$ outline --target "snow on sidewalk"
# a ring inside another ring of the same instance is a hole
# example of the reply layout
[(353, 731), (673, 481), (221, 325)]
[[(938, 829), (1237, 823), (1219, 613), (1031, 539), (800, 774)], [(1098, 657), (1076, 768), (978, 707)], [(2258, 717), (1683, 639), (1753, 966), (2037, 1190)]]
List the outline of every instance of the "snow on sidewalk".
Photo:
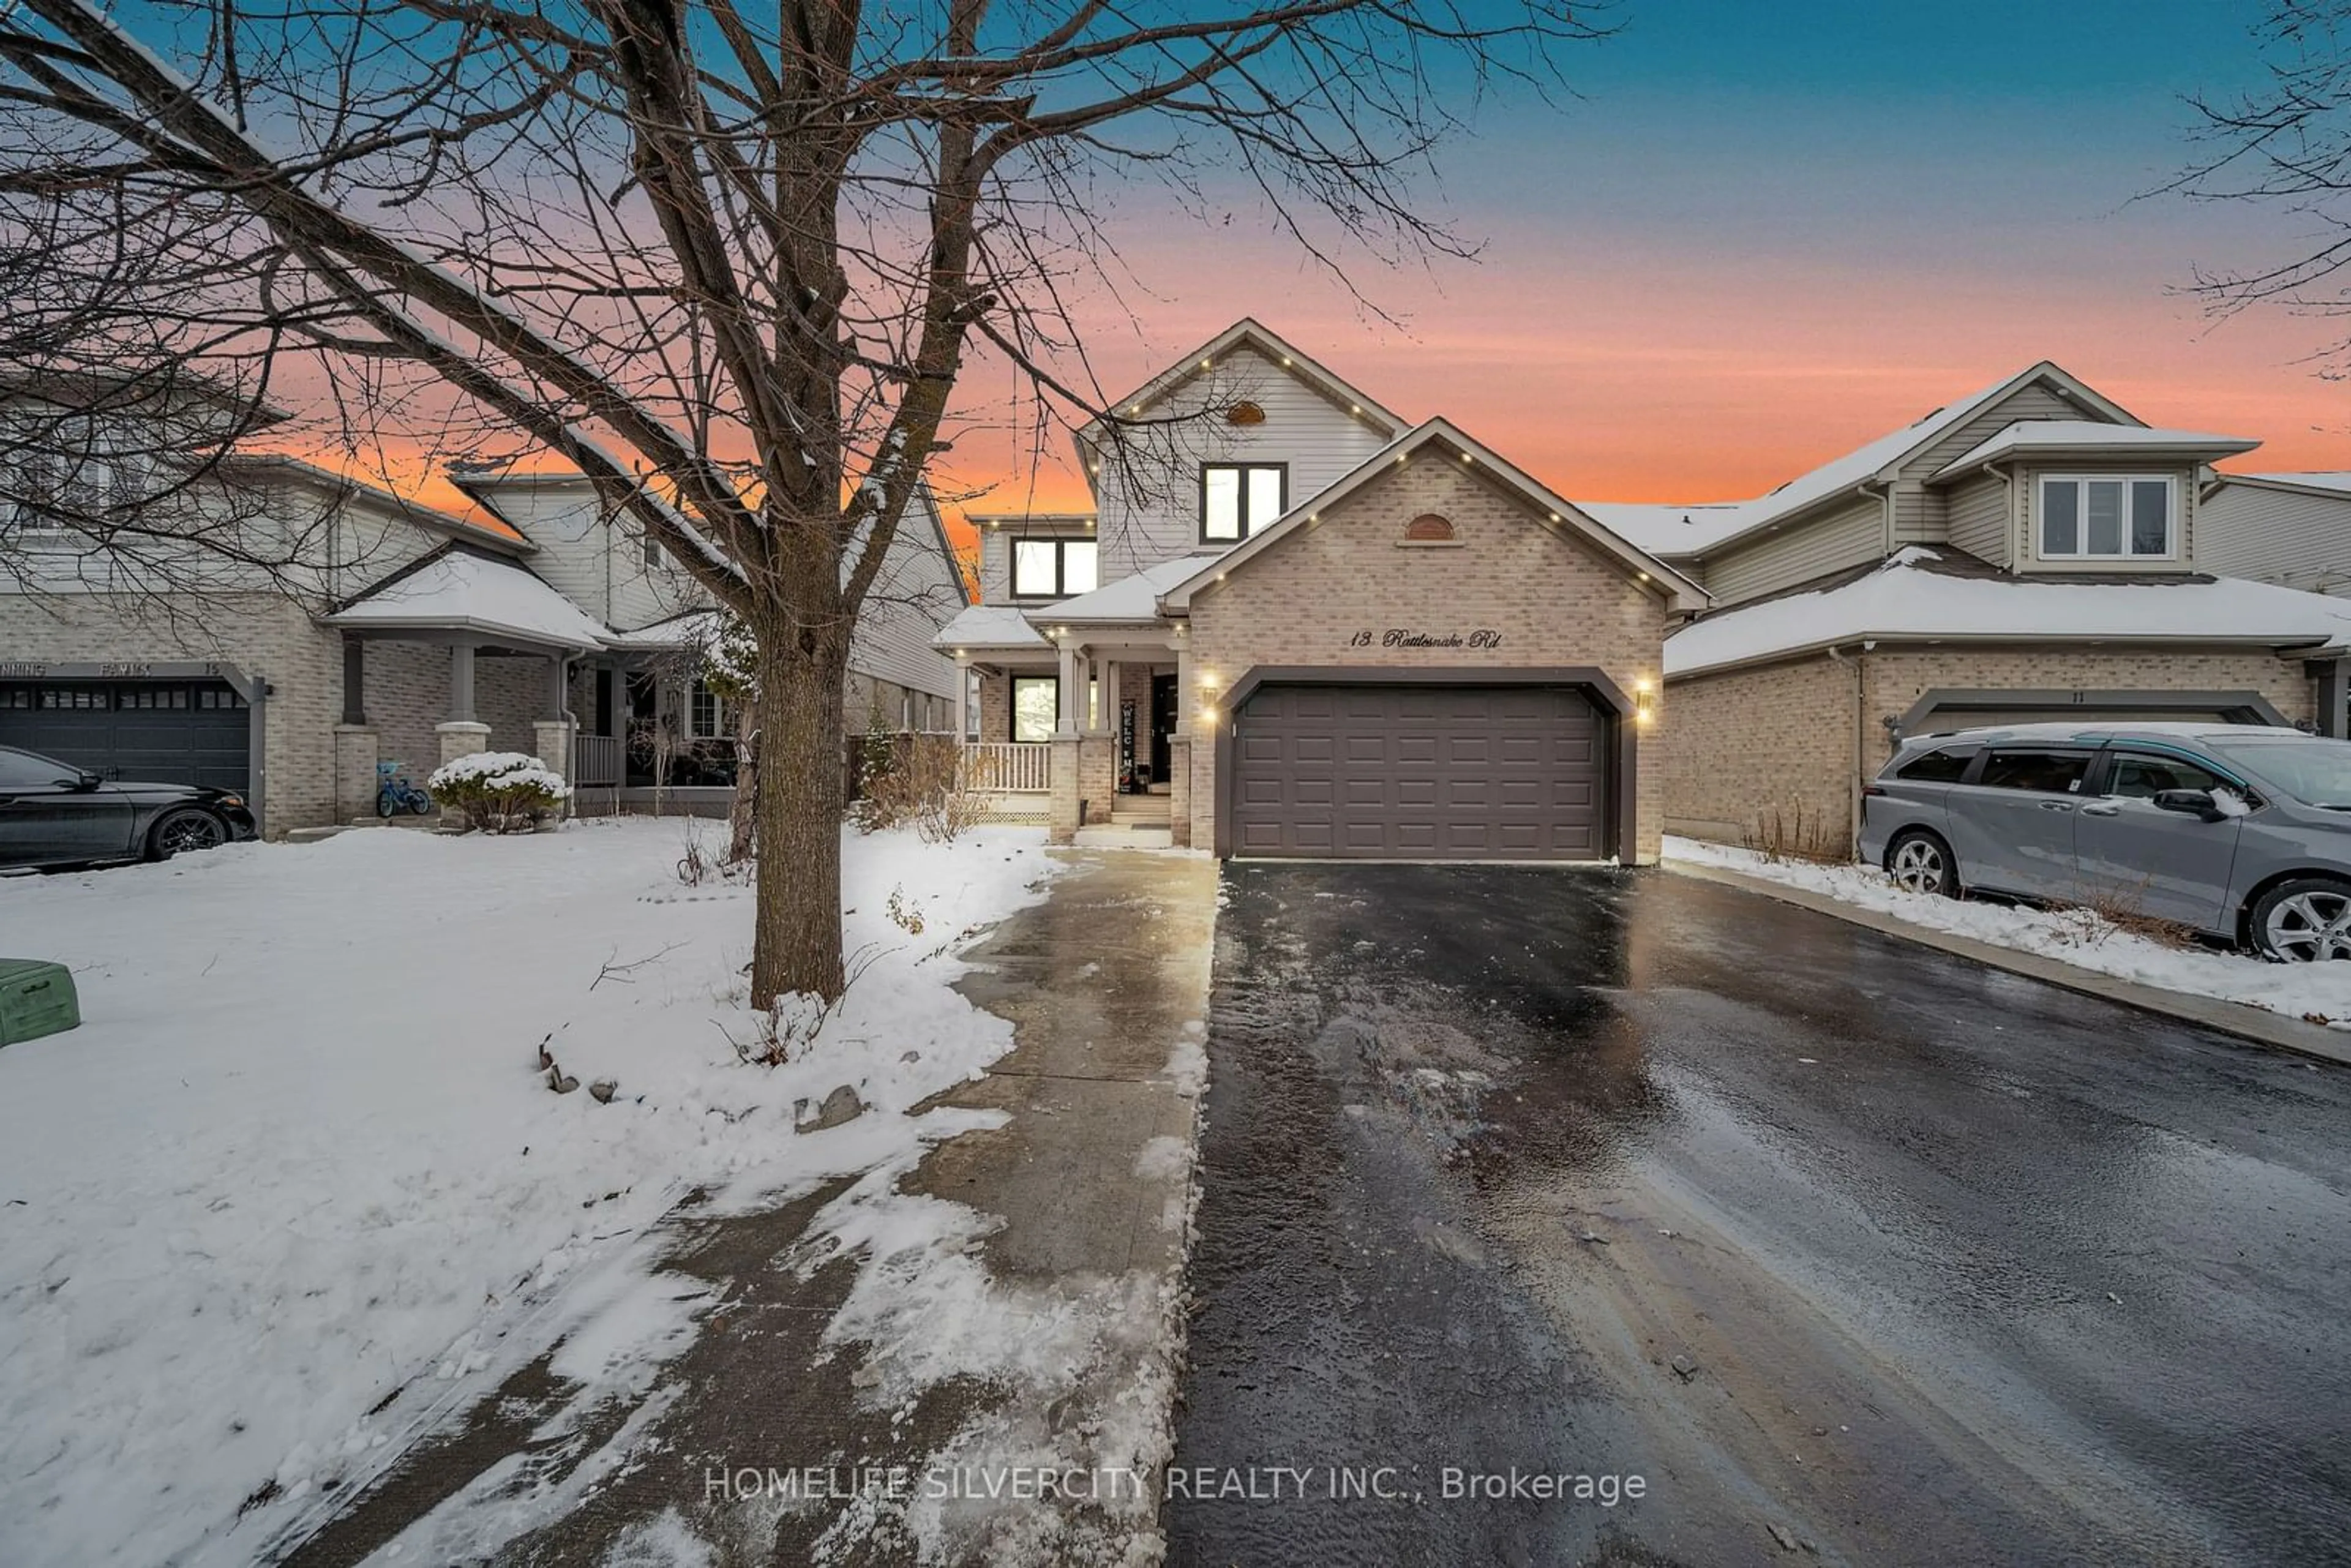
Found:
[[(60, 959), (75, 971), (86, 1019), (79, 1030), (0, 1049), (0, 1562), (243, 1562), (335, 1480), (352, 1480), (410, 1432), (434, 1397), (528, 1359), (598, 1309), (614, 1343), (566, 1345), (583, 1376), (673, 1352), (692, 1309), (611, 1265), (686, 1190), (708, 1186), (740, 1202), (906, 1161), (974, 1114), (905, 1110), (981, 1070), (1011, 1045), (1011, 1029), (953, 992), (959, 936), (1035, 900), (1053, 867), (1035, 835), (998, 829), (942, 847), (900, 833), (844, 837), (848, 944), (872, 962), (807, 1056), (774, 1071), (737, 1060), (758, 1022), (744, 1005), (752, 903), (747, 888), (677, 881), (688, 825), (632, 819), (504, 840), (371, 830), (303, 847), (241, 845), (160, 865), (0, 883), (0, 954)], [(873, 1110), (837, 1130), (794, 1135), (793, 1107), (849, 1082)], [(534, 1061), (549, 1046), (580, 1091), (552, 1093)], [(567, 1279), (590, 1283), (569, 1318), (556, 1310)], [(904, 930), (886, 906), (898, 890), (923, 929)], [(609, 1076), (620, 1089), (607, 1105), (585, 1087)], [(643, 1310), (610, 1308), (633, 1290)]]
[(2351, 964), (2284, 965), (2196, 946), (2179, 947), (2124, 931), (2087, 909), (2052, 910), (1909, 893), (1876, 867), (1793, 861), (1769, 862), (1753, 851), (1669, 835), (1664, 842), (1664, 860), (1728, 870), (1819, 894), (1923, 927), (2025, 951), (2149, 987), (2249, 1005), (2293, 1017), (2351, 1026)]

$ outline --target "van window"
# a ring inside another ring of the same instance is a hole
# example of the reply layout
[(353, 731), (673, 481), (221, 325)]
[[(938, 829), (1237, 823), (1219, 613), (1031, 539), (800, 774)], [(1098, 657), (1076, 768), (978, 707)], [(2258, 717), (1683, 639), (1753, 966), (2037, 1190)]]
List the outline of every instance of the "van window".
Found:
[(2087, 769), (2090, 753), (2014, 749), (1993, 749), (1978, 781), (1983, 787), (2060, 794), (2077, 792)]
[(1905, 780), (1917, 782), (1959, 782), (1975, 755), (1976, 747), (1934, 749), (1912, 759), (1897, 770), (1896, 777)]
[(2209, 791), (2231, 787), (2217, 775), (2198, 765), (2175, 757), (2116, 751), (2114, 755), (2114, 770), (2108, 794), (2151, 800), (2160, 791), (2171, 789)]

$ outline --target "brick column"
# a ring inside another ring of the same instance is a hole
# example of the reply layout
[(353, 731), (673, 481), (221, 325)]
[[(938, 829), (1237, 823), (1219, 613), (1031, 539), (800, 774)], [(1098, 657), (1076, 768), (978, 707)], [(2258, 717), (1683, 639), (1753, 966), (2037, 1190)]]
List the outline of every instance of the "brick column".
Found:
[(1073, 841), (1079, 821), (1081, 794), (1080, 740), (1074, 736), (1057, 736), (1050, 743), (1050, 789), (1048, 820), (1048, 842), (1065, 845)]
[[(535, 753), (548, 768), (569, 784), (573, 779), (571, 738), (576, 727), (569, 719), (538, 719), (533, 725)], [(571, 814), (572, 800), (566, 800), (556, 813), (559, 819)]]
[(381, 755), (377, 731), (370, 725), (344, 723), (334, 727), (335, 771), (333, 790), (337, 822), (375, 819), (379, 784), (375, 769)]
[(1079, 738), (1079, 792), (1085, 803), (1084, 821), (1091, 825), (1108, 823), (1115, 803), (1116, 742), (1113, 737), (1101, 734), (1088, 734)]

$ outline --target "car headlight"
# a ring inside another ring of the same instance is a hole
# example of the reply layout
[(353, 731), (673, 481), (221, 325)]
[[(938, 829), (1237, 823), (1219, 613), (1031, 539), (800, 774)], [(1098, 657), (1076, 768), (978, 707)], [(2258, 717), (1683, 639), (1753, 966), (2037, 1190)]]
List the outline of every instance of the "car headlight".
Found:
[(233, 794), (223, 794), (219, 799), (218, 803), (225, 806), (239, 808), (244, 808), (246, 803), (240, 795)]

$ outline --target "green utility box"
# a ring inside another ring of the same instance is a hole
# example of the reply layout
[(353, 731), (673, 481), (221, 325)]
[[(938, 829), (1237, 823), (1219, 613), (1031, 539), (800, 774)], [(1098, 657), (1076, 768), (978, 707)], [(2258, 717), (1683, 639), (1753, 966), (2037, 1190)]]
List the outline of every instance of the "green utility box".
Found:
[(42, 960), (0, 958), (0, 1047), (77, 1028), (80, 1021), (76, 988), (68, 971), (62, 965)]

